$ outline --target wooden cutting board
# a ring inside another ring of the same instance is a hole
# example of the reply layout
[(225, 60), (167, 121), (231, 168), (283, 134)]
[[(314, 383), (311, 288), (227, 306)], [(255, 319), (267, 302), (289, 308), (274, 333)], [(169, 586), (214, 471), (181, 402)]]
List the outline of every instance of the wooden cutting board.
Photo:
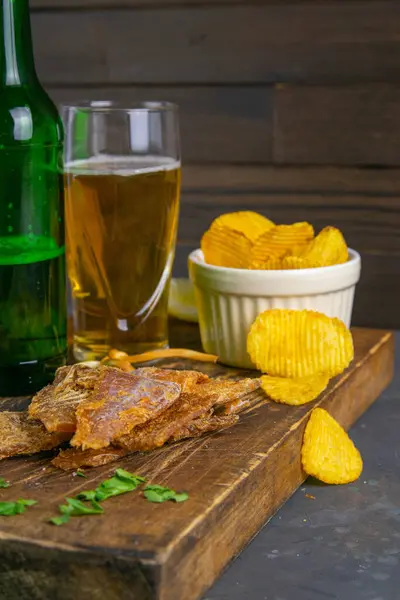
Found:
[[(382, 392), (392, 379), (394, 360), (394, 340), (391, 333), (357, 328), (354, 332), (356, 358), (349, 370), (331, 383), (326, 393), (313, 404), (297, 408), (267, 402), (260, 391), (258, 405), (242, 416), (240, 423), (224, 432), (185, 442), (145, 455), (133, 455), (116, 464), (128, 470), (145, 475), (149, 481), (189, 492), (190, 498), (185, 504), (149, 504), (138, 491), (106, 501), (104, 516), (72, 519), (69, 524), (59, 528), (49, 525), (46, 521), (57, 513), (57, 506), (67, 496), (73, 496), (83, 489), (92, 489), (113, 471), (114, 465), (93, 470), (87, 480), (59, 472), (50, 466), (48, 456), (13, 459), (0, 463), (0, 475), (13, 483), (11, 488), (0, 491), (0, 500), (12, 500), (20, 497), (38, 500), (38, 504), (24, 515), (0, 520), (0, 599), (8, 600), (196, 600), (215, 580), (221, 572), (306, 478), (301, 466), (300, 451), (305, 424), (314, 405), (325, 407), (344, 427), (349, 428)], [(217, 375), (237, 376), (246, 374), (219, 366), (192, 363), (193, 367)], [(2, 409), (24, 406), (24, 401), (2, 400)], [(190, 338), (190, 330), (182, 326), (179, 336), (181, 345)]]

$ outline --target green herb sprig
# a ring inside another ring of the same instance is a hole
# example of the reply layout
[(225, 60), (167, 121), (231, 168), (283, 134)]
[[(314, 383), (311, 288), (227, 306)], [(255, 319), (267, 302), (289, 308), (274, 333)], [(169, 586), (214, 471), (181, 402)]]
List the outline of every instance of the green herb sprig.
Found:
[(105, 510), (96, 501), (92, 501), (88, 504), (81, 501), (75, 498), (66, 498), (66, 504), (58, 506), (62, 516), (60, 517), (51, 518), (50, 522), (55, 525), (58, 526), (65, 524), (73, 517), (102, 514)]
[[(103, 514), (104, 510), (100, 503), (104, 502), (110, 498), (134, 491), (141, 485), (146, 483), (146, 479), (143, 477), (118, 468), (112, 477), (104, 481), (94, 490), (81, 491), (75, 498), (66, 498), (66, 504), (58, 506), (61, 516), (50, 519), (50, 523), (57, 526), (63, 525), (69, 521), (71, 517), (74, 517)], [(172, 501), (179, 503), (186, 501), (189, 496), (185, 493), (178, 493), (171, 489), (156, 484), (146, 485), (144, 492), (144, 497), (149, 501), (155, 503), (162, 503), (168, 501)]]
[(169, 488), (158, 485), (148, 485), (144, 490), (144, 495), (147, 500), (154, 503), (163, 503), (167, 501), (173, 501), (179, 503), (186, 501), (189, 497), (187, 493), (179, 493)]
[(81, 492), (77, 497), (82, 500), (91, 501), (102, 502), (112, 497), (118, 496), (136, 490), (137, 487), (146, 481), (144, 477), (132, 474), (122, 469), (117, 469), (114, 476), (111, 478), (102, 482), (94, 491)]
[(0, 488), (3, 489), (8, 488), (10, 487), (10, 483), (5, 480), (4, 478), (0, 478)]
[(14, 502), (10, 501), (11, 502), (0, 502), (0, 516), (10, 517), (11, 516), (19, 515), (24, 513), (27, 507), (31, 507), (38, 503), (34, 500), (20, 499)]

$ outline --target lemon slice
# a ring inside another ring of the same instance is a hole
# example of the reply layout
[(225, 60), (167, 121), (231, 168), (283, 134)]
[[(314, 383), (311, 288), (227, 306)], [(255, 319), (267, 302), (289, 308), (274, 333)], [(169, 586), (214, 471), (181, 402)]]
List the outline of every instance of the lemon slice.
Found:
[(181, 278), (175, 279), (177, 278), (171, 280), (169, 300), (169, 315), (178, 319), (191, 322), (198, 323), (198, 315), (195, 297), (194, 287), (190, 280)]

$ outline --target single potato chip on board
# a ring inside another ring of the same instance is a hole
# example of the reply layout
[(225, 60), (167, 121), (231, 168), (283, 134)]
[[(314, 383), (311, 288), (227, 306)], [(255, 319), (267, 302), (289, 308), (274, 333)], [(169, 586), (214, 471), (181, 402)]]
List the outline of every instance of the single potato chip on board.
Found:
[(238, 212), (223, 214), (215, 219), (212, 226), (223, 226), (240, 233), (244, 234), (252, 243), (265, 232), (275, 227), (274, 223), (262, 215), (252, 211), (242, 211)]
[(331, 318), (321, 313), (307, 310), (290, 310), (272, 309), (260, 314), (252, 325), (247, 342), (247, 349), (252, 361), (260, 371), (272, 376), (295, 378), (309, 377), (318, 374), (324, 374), (331, 378), (343, 372), (354, 358), (354, 349), (352, 335), (343, 322), (336, 318)]
[(314, 238), (314, 229), (309, 223), (303, 222), (290, 225), (278, 225), (266, 232), (256, 239), (252, 251), (251, 262), (264, 262), (271, 258), (280, 258), (286, 255), (292, 248), (307, 244)]
[(246, 269), (248, 266), (252, 245), (250, 241), (244, 234), (231, 229), (222, 225), (213, 225), (203, 236), (201, 242), (201, 247), (206, 263), (216, 266), (225, 267)]
[(323, 374), (309, 377), (293, 379), (280, 377), (264, 376), (261, 377), (261, 387), (270, 399), (279, 403), (295, 406), (299, 406), (310, 402), (316, 399), (326, 388), (329, 382), (329, 377)]
[(299, 256), (310, 263), (318, 264), (318, 266), (331, 266), (347, 262), (349, 257), (347, 244), (340, 230), (334, 227), (326, 227), (317, 235), (311, 244), (305, 248), (304, 252), (298, 254)]
[(348, 484), (358, 479), (363, 469), (363, 462), (360, 454), (346, 432), (326, 410), (316, 407), (312, 412), (306, 426), (301, 454), (303, 467), (307, 474), (314, 477), (327, 484)]

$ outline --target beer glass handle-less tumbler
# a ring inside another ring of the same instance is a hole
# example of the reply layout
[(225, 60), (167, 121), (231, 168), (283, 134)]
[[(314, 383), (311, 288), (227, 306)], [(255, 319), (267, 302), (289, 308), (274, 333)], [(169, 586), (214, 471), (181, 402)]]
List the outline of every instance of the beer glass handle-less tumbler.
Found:
[(65, 159), (65, 179), (68, 270), (72, 294), (74, 341), (74, 355), (77, 360), (99, 360), (113, 348), (132, 354), (168, 346), (168, 294), (175, 249), (179, 212), (181, 173), (178, 110), (173, 104), (149, 102), (125, 108), (110, 102), (94, 102), (62, 107), (66, 134)]

